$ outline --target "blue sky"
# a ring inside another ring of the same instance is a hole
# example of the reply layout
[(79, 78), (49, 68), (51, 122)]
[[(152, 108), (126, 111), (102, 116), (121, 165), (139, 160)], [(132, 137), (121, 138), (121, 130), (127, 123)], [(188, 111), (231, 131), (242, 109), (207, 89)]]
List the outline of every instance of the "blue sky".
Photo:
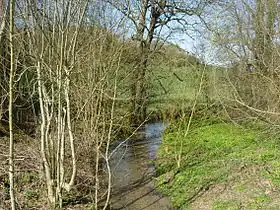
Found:
[[(186, 27), (187, 29), (186, 31), (182, 32), (174, 30), (172, 36), (166, 41), (176, 44), (189, 53), (198, 55), (201, 59), (202, 56), (205, 62), (210, 63), (215, 63), (215, 51), (211, 45), (210, 41), (205, 38), (207, 37), (202, 37), (198, 31), (201, 31), (202, 27), (198, 24), (195, 25), (196, 31), (194, 29), (191, 25), (192, 24), (200, 21), (194, 16), (190, 16), (186, 15), (185, 18), (190, 25)], [(132, 22), (128, 20), (125, 21), (121, 24), (118, 23), (123, 16), (123, 15), (117, 12), (113, 12), (110, 9), (104, 12), (103, 11), (104, 18), (100, 18), (109, 24), (108, 27), (112, 26), (113, 31), (114, 27), (120, 34), (123, 34), (125, 38), (131, 38), (135, 32), (135, 26), (133, 26)], [(164, 39), (170, 30), (165, 26), (161, 34), (161, 38)], [(177, 22), (173, 22), (168, 24), (169, 27), (175, 28), (179, 28)], [(135, 13), (139, 12), (136, 7)], [(118, 24), (119, 28), (115, 28)], [(202, 35), (205, 35), (205, 31), (203, 33)], [(108, 23), (105, 19), (109, 20)], [(188, 36), (189, 33), (192, 37)], [(211, 14), (214, 11), (210, 11)]]

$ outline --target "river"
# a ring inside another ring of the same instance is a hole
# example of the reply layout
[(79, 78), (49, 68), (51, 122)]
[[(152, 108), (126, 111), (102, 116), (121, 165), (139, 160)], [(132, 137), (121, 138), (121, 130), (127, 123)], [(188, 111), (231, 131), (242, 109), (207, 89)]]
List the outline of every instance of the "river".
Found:
[(112, 209), (141, 210), (167, 210), (171, 209), (170, 201), (165, 197), (156, 192), (154, 185), (152, 180), (155, 174), (155, 169), (151, 161), (155, 159), (157, 150), (161, 142), (162, 132), (166, 126), (162, 123), (159, 122), (155, 123), (151, 123), (144, 126), (140, 131), (142, 134), (142, 138), (124, 141), (119, 141), (114, 145), (120, 145), (112, 157), (110, 164), (112, 172), (112, 181), (113, 185), (112, 190), (112, 198), (111, 205)]

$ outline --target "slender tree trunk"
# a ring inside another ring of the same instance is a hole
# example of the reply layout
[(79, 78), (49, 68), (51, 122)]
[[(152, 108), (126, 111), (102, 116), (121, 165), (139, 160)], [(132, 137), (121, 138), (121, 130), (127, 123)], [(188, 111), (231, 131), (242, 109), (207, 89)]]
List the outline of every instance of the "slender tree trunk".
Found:
[(135, 105), (134, 104), (135, 109), (134, 112), (136, 116), (134, 118), (134, 125), (138, 126), (139, 124), (143, 123), (146, 119), (147, 114), (148, 98), (147, 87), (146, 74), (148, 66), (148, 56), (149, 50), (150, 49), (145, 46), (141, 49), (141, 62), (137, 73), (138, 77), (135, 88), (137, 92), (136, 96)]
[[(6, 24), (7, 12), (6, 8), (5, 10), (4, 0), (0, 0), (0, 19), (1, 23), (0, 28), (0, 42), (3, 46), (2, 42), (3, 44), (4, 34), (5, 36), (4, 32)], [(2, 45), (1, 47), (3, 47)]]
[[(4, 0), (0, 0), (0, 65), (1, 69), (0, 78), (2, 85), (5, 84), (4, 81), (6, 81), (5, 74), (6, 70), (8, 69), (7, 64), (8, 64), (7, 60), (11, 59), (7, 57), (6, 51), (8, 50), (7, 47), (5, 40), (6, 35), (7, 36), (6, 32), (7, 22), (7, 16), (8, 18), (7, 11), (8, 13), (7, 9), (4, 8)], [(6, 97), (2, 97), (2, 99), (0, 101), (0, 120), (1, 120), (6, 108), (6, 107), (4, 104), (5, 100), (6, 102)], [(6, 93), (5, 92), (2, 87), (0, 90), (0, 95), (2, 96)]]
[(141, 102), (142, 100), (140, 98), (142, 94), (140, 94), (141, 89), (140, 87), (143, 80), (141, 75), (143, 75), (143, 56), (143, 50), (145, 47), (145, 37), (146, 18), (148, 7), (148, 0), (141, 0), (141, 10), (139, 13), (139, 24), (136, 35), (137, 39), (140, 43), (139, 42), (140, 56), (140, 63), (136, 70), (133, 74), (133, 81), (131, 85), (131, 94), (132, 102), (131, 109), (132, 107), (131, 114), (131, 125), (136, 127), (140, 124), (143, 117), (141, 117), (141, 109), (142, 105)]
[(39, 100), (41, 116), (41, 127), (40, 125), (41, 131), (41, 156), (43, 163), (44, 170), (43, 170), (46, 180), (48, 199), (49, 203), (54, 206), (55, 204), (55, 199), (53, 186), (53, 182), (51, 172), (51, 168), (48, 162), (46, 154), (46, 150), (45, 146), (46, 138), (48, 138), (48, 134), (44, 131), (46, 131), (46, 117), (44, 108), (43, 89), (42, 79), (41, 72), (41, 64), (42, 63), (38, 62), (37, 70), (38, 88)]
[(14, 77), (15, 67), (14, 46), (14, 41), (13, 37), (14, 33), (14, 0), (10, 0), (10, 28), (9, 32), (10, 38), (10, 70), (9, 91), (9, 127), (10, 137), (9, 158), (9, 172), (10, 190), (10, 194), (11, 206), (12, 210), (15, 210), (16, 208), (15, 198), (14, 193), (14, 149), (13, 128), (13, 89)]
[(73, 186), (75, 182), (77, 172), (76, 157), (75, 146), (74, 141), (74, 137), (72, 129), (71, 115), (70, 111), (70, 98), (69, 94), (70, 84), (70, 78), (69, 80), (70, 74), (70, 70), (67, 70), (66, 73), (67, 75), (65, 87), (65, 92), (66, 110), (66, 116), (67, 126), (69, 137), (71, 151), (72, 161), (72, 174), (69, 183), (64, 183), (63, 187), (69, 192)]
[(134, 81), (132, 87), (132, 109), (133, 107), (131, 121), (133, 126), (137, 126), (145, 121), (147, 116), (148, 97), (147, 86), (147, 81), (146, 74), (148, 67), (148, 61), (152, 43), (153, 40), (157, 22), (162, 12), (158, 6), (155, 0), (150, 0), (151, 11), (151, 15), (149, 24), (147, 37), (145, 37), (145, 29), (147, 24), (146, 17), (149, 5), (147, 0), (142, 0), (142, 6), (141, 4), (142, 9), (139, 16), (139, 27), (137, 33), (137, 37), (140, 42), (139, 49), (140, 47), (140, 63), (135, 74)]

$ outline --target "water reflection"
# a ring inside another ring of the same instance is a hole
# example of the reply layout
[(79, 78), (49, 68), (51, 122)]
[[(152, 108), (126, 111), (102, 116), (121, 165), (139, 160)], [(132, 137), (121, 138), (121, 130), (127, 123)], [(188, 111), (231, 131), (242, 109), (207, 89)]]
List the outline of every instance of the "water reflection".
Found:
[(162, 132), (163, 132), (167, 125), (163, 123), (161, 123), (157, 122), (159, 123), (147, 124), (145, 127), (145, 137), (146, 141), (145, 142), (147, 147), (148, 157), (149, 160), (153, 160), (156, 158), (156, 154), (157, 150), (161, 143)]
[(158, 122), (145, 125), (144, 130), (144, 138), (140, 139), (129, 140), (124, 142), (120, 141), (116, 142), (116, 145), (120, 145), (122, 143), (112, 157), (110, 163), (113, 175), (112, 180), (114, 188), (117, 189), (129, 185), (142, 178), (153, 171), (153, 167), (148, 167), (151, 166), (149, 162), (154, 159), (155, 159), (157, 150), (161, 142), (162, 131), (165, 129), (166, 125), (162, 123)]

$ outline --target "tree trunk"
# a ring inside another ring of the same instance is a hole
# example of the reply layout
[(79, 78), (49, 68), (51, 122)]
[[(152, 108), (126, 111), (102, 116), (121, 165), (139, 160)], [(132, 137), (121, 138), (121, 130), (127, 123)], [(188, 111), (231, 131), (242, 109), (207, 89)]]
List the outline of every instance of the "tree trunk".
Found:
[(41, 156), (43, 163), (44, 170), (43, 171), (46, 180), (47, 190), (48, 199), (49, 203), (53, 206), (55, 205), (55, 198), (54, 193), (53, 182), (51, 172), (51, 168), (48, 161), (46, 154), (46, 142), (49, 134), (47, 133), (46, 132), (46, 115), (44, 107), (43, 88), (41, 72), (41, 64), (42, 63), (38, 62), (37, 71), (38, 87), (39, 99), (41, 119), (40, 127), (41, 131)]
[(14, 210), (16, 209), (16, 206), (14, 192), (14, 149), (13, 128), (13, 114), (12, 116), (13, 110), (13, 91), (14, 77), (15, 67), (14, 46), (14, 38), (13, 40), (14, 32), (14, 5), (15, 1), (14, 0), (10, 0), (10, 28), (9, 32), (10, 38), (10, 70), (9, 91), (9, 127), (10, 137), (9, 158), (9, 173), (10, 189), (10, 193), (11, 209)]
[(137, 33), (137, 37), (140, 42), (139, 49), (140, 47), (140, 63), (135, 74), (134, 81), (132, 85), (132, 105), (133, 111), (132, 109), (131, 124), (134, 126), (138, 126), (146, 120), (147, 114), (148, 99), (147, 84), (146, 71), (147, 73), (149, 54), (150, 54), (152, 42), (154, 38), (154, 34), (156, 27), (157, 21), (161, 14), (161, 12), (158, 6), (154, 0), (150, 0), (151, 8), (151, 17), (148, 29), (148, 33), (146, 39), (145, 36), (146, 18), (148, 7), (148, 0), (142, 0), (142, 8), (139, 19), (140, 21), (139, 27)]
[(143, 122), (143, 119), (145, 119), (145, 115), (143, 112), (142, 105), (143, 107), (141, 96), (142, 98), (143, 85), (145, 81), (144, 82), (144, 77), (146, 70), (146, 65), (143, 65), (143, 60), (144, 50), (146, 46), (145, 33), (146, 22), (146, 18), (148, 7), (148, 1), (146, 0), (142, 0), (141, 5), (141, 10), (139, 13), (139, 23), (136, 36), (138, 41), (141, 43), (139, 43), (140, 55), (140, 63), (137, 68), (133, 75), (131, 90), (132, 105), (131, 116), (131, 126), (136, 127)]

